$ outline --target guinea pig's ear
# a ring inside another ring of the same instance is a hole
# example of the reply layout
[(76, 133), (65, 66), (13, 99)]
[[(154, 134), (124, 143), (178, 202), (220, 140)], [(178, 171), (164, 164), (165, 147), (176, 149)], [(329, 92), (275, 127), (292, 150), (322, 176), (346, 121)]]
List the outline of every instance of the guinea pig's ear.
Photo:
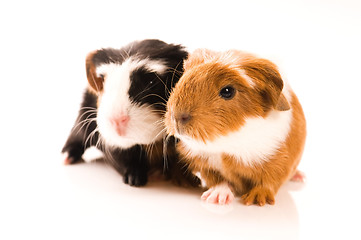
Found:
[(97, 51), (95, 51), (90, 53), (89, 53), (86, 58), (86, 69), (87, 79), (91, 89), (97, 93), (101, 92), (103, 88), (103, 83), (104, 79), (102, 77), (98, 77), (96, 73), (96, 67), (93, 61), (94, 56), (96, 55)]
[(188, 59), (184, 61), (184, 70), (190, 69), (190, 68), (206, 62), (214, 58), (216, 52), (206, 49), (196, 49), (193, 53), (189, 55)]
[(284, 95), (285, 94), (281, 93), (276, 105), (275, 109), (279, 111), (286, 111), (290, 109), (290, 105), (288, 101)]
[(260, 93), (264, 102), (265, 107), (272, 107), (279, 111), (285, 111), (290, 109), (290, 105), (289, 103), (283, 94), (282, 91), (284, 84), (279, 72), (277, 66), (271, 62), (265, 59), (253, 59), (245, 61), (242, 65), (248, 76), (252, 77), (253, 79), (257, 79), (256, 88)]

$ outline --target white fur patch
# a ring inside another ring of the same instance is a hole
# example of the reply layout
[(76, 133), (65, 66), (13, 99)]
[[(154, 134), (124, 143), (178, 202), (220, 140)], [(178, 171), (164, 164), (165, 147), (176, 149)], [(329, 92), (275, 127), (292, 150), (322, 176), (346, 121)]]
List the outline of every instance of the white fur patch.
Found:
[(138, 63), (142, 64), (143, 62), (146, 69), (152, 72), (157, 72), (155, 73), (163, 74), (167, 69), (168, 68), (163, 61), (158, 60), (154, 60), (144, 59), (146, 60), (142, 60)]
[[(249, 166), (260, 164), (265, 161), (278, 150), (280, 146), (286, 139), (288, 135), (292, 118), (292, 109), (287, 111), (277, 111), (273, 109), (266, 118), (258, 117), (250, 118), (246, 119), (245, 124), (238, 130), (219, 137), (212, 141), (206, 141), (206, 143), (192, 139), (190, 137), (177, 134), (176, 137), (180, 138), (189, 149), (189, 155), (208, 157), (208, 158), (212, 166), (218, 166), (214, 162), (220, 154), (227, 154), (233, 156), (241, 162)], [(290, 101), (290, 94), (286, 93), (287, 89), (284, 96)]]
[(148, 71), (153, 72), (155, 72), (159, 74), (163, 74), (167, 69), (168, 68), (166, 64), (163, 61), (159, 60), (143, 59), (129, 58), (121, 64), (111, 63), (107, 64), (103, 64), (97, 67), (96, 71), (98, 77), (102, 74), (106, 76), (109, 71), (111, 71), (112, 68), (116, 67), (120, 68), (122, 66), (126, 66), (126, 68), (128, 68), (129, 73), (133, 71), (142, 67), (145, 67)]
[[(196, 150), (193, 149), (195, 148), (190, 148), (190, 150), (188, 153), (188, 157), (195, 156), (201, 157), (203, 159), (201, 160), (207, 161), (211, 168), (219, 170), (223, 169), (222, 168), (222, 153), (212, 153), (198, 149)], [(182, 140), (185, 138), (183, 135)], [(179, 135), (175, 135), (178, 137), (179, 137)], [(192, 141), (191, 139), (190, 141)]]
[(222, 169), (222, 155), (220, 154), (212, 154), (208, 156), (208, 164), (212, 166), (214, 168), (220, 170)]
[(241, 62), (243, 58), (246, 59), (250, 55), (246, 53), (241, 51), (231, 51), (233, 50), (222, 53), (219, 57), (218, 63), (219, 62), (232, 69), (237, 71), (240, 75), (249, 85), (249, 87), (254, 88), (256, 85), (253, 79), (247, 75), (245, 70), (241, 68), (240, 62)]
[[(130, 75), (132, 71), (144, 66), (149, 70), (161, 73), (166, 70), (166, 66), (162, 65), (161, 61), (155, 61), (146, 59), (142, 60), (138, 60), (130, 58), (121, 64), (115, 64), (113, 63), (100, 65), (97, 69), (97, 75), (103, 74), (105, 76), (104, 89), (98, 109), (97, 123), (99, 131), (106, 143), (110, 145), (126, 148), (128, 148), (136, 144), (149, 144), (162, 138), (164, 128), (161, 122), (161, 118), (150, 106), (144, 105), (138, 105), (131, 102), (128, 94), (131, 82), (130, 81)], [(121, 115), (127, 115), (131, 118), (128, 123), (125, 136), (119, 136), (109, 120), (115, 118)]]
[(251, 88), (254, 88), (255, 87), (255, 83), (253, 79), (246, 74), (245, 70), (238, 67), (236, 70), (237, 70), (242, 78), (248, 83)]

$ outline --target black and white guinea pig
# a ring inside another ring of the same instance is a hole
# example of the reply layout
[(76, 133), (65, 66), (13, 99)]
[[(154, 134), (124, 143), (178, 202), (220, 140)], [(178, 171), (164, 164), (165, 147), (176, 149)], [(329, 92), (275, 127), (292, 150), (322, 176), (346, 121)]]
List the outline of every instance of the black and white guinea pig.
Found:
[(199, 180), (190, 173), (185, 171), (184, 165), (179, 164), (175, 150), (174, 144), (169, 144), (163, 152), (163, 140), (166, 134), (163, 119), (166, 108), (166, 102), (172, 89), (181, 76), (183, 69), (183, 61), (188, 55), (187, 51), (180, 45), (168, 44), (159, 40), (144, 40), (133, 42), (123, 48), (117, 49), (110, 48), (102, 49), (92, 52), (86, 57), (86, 72), (89, 85), (86, 90), (76, 122), (62, 150), (65, 164), (71, 164), (80, 161), (85, 150), (94, 145), (103, 152), (106, 160), (122, 175), (125, 183), (134, 186), (141, 186), (147, 183), (148, 175), (151, 170), (158, 169), (177, 183), (195, 186), (199, 184)]

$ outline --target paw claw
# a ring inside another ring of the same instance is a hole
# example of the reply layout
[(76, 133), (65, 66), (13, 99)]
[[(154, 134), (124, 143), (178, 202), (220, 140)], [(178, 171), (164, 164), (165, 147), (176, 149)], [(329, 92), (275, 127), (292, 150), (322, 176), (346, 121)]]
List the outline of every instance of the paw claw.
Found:
[(214, 204), (218, 203), (218, 195), (214, 194), (211, 194), (207, 199), (206, 201), (209, 203), (214, 203)]
[(263, 206), (267, 203), (273, 205), (275, 202), (274, 198), (274, 194), (268, 189), (261, 187), (254, 187), (254, 188), (250, 190), (250, 192), (245, 194), (241, 197), (245, 205), (249, 206), (250, 205), (255, 204), (259, 206)]
[(212, 191), (211, 190), (210, 188), (209, 190), (208, 190), (202, 194), (201, 198), (202, 200), (206, 200), (210, 195)]

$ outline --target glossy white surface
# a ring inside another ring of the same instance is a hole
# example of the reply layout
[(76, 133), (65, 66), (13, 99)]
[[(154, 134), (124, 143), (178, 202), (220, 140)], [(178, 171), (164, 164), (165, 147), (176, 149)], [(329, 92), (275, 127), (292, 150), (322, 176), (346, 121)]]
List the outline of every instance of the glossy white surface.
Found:
[[(272, 1), (260, 0), (242, 4), (237, 1), (205, 2), (185, 1), (176, 5), (165, 2), (151, 1), (136, 3), (108, 2), (87, 3), (39, 1), (0, 2), (1, 37), (0, 42), (0, 100), (1, 104), (0, 119), (0, 239), (197, 239), (360, 239), (360, 167), (361, 127), (360, 106), (361, 6), (359, 1), (346, 0), (322, 1)], [(60, 152), (76, 116), (83, 89), (86, 84), (84, 60), (87, 53), (99, 47), (122, 46), (134, 39), (159, 38), (169, 42), (182, 43), (191, 49), (206, 47), (216, 50), (235, 48), (251, 52), (270, 59), (280, 66), (282, 75), (286, 77), (303, 105), (308, 123), (308, 138), (304, 156), (300, 166), (307, 176), (307, 184), (287, 183), (280, 189), (274, 206), (259, 207), (242, 205), (237, 198), (230, 206), (223, 207), (205, 204), (200, 201), (201, 191), (182, 189), (163, 182), (152, 182), (144, 188), (133, 188), (123, 184), (120, 176), (112, 169), (100, 163), (93, 163), (64, 166), (60, 160)]]

